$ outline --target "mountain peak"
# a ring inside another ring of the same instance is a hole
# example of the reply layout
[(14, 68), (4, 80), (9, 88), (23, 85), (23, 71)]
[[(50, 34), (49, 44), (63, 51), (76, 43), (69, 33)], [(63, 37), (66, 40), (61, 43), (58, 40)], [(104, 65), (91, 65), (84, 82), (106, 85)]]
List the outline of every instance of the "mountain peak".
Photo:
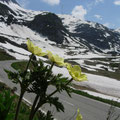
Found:
[(120, 28), (117, 28), (115, 31), (120, 33)]
[(0, 2), (4, 2), (8, 3), (12, 2), (13, 3), (18, 4), (16, 0), (0, 0)]

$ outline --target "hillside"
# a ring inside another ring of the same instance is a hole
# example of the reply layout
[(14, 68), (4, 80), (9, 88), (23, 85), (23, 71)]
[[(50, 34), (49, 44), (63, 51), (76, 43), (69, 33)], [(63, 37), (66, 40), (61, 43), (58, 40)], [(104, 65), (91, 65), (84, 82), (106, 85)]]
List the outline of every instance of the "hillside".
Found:
[[(82, 68), (83, 72), (89, 73), (90, 80), (88, 77), (89, 82), (84, 83), (80, 85), (102, 93), (107, 94), (114, 96), (119, 96), (118, 93), (119, 89), (117, 89), (111, 84), (115, 82), (114, 85), (118, 84), (118, 80), (120, 80), (119, 74), (120, 70), (120, 62), (119, 64), (120, 59), (119, 54), (120, 56), (120, 32), (117, 30), (110, 29), (101, 24), (89, 21), (84, 21), (76, 18), (70, 15), (57, 15), (53, 13), (42, 11), (35, 11), (23, 9), (15, 0), (0, 0), (0, 49), (4, 50), (9, 54), (13, 56), (17, 59), (27, 59), (30, 54), (27, 50), (26, 45), (26, 38), (30, 38), (33, 43), (37, 45), (43, 49), (43, 51), (50, 50), (55, 54), (59, 54), (60, 56), (65, 58), (65, 61), (68, 61), (74, 64), (79, 64)], [(96, 79), (103, 79), (103, 81), (99, 81), (98, 85)], [(92, 74), (99, 75), (99, 77), (93, 77), (95, 76)], [(106, 78), (110, 78), (110, 82), (108, 79)], [(116, 88), (120, 88), (119, 86)], [(79, 83), (74, 83), (77, 84)]]

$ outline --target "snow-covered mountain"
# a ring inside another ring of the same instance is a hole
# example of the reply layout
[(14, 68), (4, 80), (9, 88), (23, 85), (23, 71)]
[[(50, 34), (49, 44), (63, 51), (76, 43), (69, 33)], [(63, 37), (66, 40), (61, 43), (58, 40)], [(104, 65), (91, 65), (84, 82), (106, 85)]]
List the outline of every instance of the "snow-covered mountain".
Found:
[[(54, 50), (55, 46), (62, 54), (63, 55), (74, 55), (94, 53), (101, 54), (107, 54), (105, 53), (114, 54), (120, 54), (120, 33), (114, 31), (100, 24), (88, 21), (83, 21), (74, 17), (70, 15), (57, 15), (53, 13), (40, 11), (36, 11), (26, 10), (20, 7), (18, 3), (14, 0), (0, 0), (0, 35), (20, 45), (22, 44), (22, 45), (26, 42), (26, 38), (28, 37), (41, 47), (44, 48), (50, 48)], [(48, 45), (50, 47), (45, 47)], [(3, 46), (2, 44), (1, 47)]]
[[(15, 0), (0, 0), (0, 49), (4, 49), (7, 53), (19, 59), (27, 59), (30, 54), (26, 49), (26, 38), (31, 38), (32, 42), (43, 49), (43, 51), (49, 50), (56, 54), (58, 54), (66, 60), (73, 63), (81, 65), (83, 71), (88, 73), (88, 82), (82, 83), (78, 83), (82, 86), (85, 86), (85, 88), (89, 87), (89, 89), (114, 96), (119, 96), (120, 98), (119, 92), (119, 82), (114, 79), (120, 80), (118, 67), (120, 59), (116, 55), (120, 55), (120, 32), (115, 31), (117, 30), (110, 29), (98, 23), (87, 21), (83, 21), (74, 17), (70, 15), (57, 15), (53, 13), (42, 11), (35, 11), (23, 9)], [(115, 58), (108, 59), (111, 55), (115, 55)], [(112, 77), (108, 81), (108, 78), (102, 76)], [(90, 74), (101, 75), (101, 76), (95, 76)], [(66, 73), (64, 69), (62, 69), (64, 74)], [(99, 78), (101, 81), (97, 81)], [(55, 72), (57, 71), (59, 70), (55, 70)], [(118, 86), (117, 88), (114, 87)]]
[(120, 28), (118, 28), (114, 30), (117, 32), (120, 33)]
[(19, 4), (15, 1), (17, 0), (0, 0), (0, 2), (4, 2), (5, 4), (5, 2), (9, 4), (11, 2), (17, 4)]

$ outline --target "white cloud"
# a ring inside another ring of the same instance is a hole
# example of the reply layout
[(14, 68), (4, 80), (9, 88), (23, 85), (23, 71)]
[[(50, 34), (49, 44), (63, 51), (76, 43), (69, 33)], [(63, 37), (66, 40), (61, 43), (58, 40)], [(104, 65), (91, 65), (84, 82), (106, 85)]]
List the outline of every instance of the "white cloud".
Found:
[(115, 1), (114, 2), (115, 5), (120, 5), (120, 0), (117, 0)]
[(110, 27), (110, 23), (107, 22), (107, 23), (102, 24), (107, 27)]
[(100, 20), (102, 20), (102, 17), (101, 16), (96, 14), (95, 16), (94, 14), (94, 17)]
[(60, 0), (41, 0), (44, 2), (50, 5), (58, 5), (60, 2)]
[(75, 6), (72, 11), (71, 13), (74, 17), (79, 18), (82, 20), (86, 19), (84, 18), (87, 13), (87, 10), (85, 9), (84, 8), (81, 4), (80, 6)]

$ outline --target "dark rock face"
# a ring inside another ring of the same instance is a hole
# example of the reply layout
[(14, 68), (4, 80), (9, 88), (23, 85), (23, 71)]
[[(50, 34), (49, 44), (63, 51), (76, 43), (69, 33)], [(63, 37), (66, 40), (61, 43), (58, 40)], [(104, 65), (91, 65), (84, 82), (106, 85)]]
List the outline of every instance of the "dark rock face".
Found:
[(1, 36), (0, 37), (0, 43), (2, 43), (6, 44), (6, 42), (11, 44), (17, 47), (22, 48), (27, 50), (27, 45), (25, 44), (20, 44), (22, 45), (15, 43), (17, 42), (14, 42), (5, 37)]
[(0, 15), (4, 16), (2, 17), (8, 16), (11, 12), (13, 15), (17, 15), (16, 14), (14, 11), (4, 4), (0, 3)]
[[(17, 23), (17, 19), (14, 17), (18, 15), (11, 9), (6, 5), (1, 3), (0, 4), (0, 16), (1, 14), (0, 18), (0, 22), (4, 22), (8, 25), (12, 24), (13, 23)], [(5, 18), (6, 16), (6, 20)]]
[(45, 36), (48, 36), (49, 39), (56, 42), (56, 43), (60, 43), (59, 44), (63, 42), (64, 38), (63, 31), (64, 31), (68, 32), (67, 31), (63, 25), (61, 19), (56, 15), (52, 13), (48, 13), (44, 15), (38, 14), (40, 15), (35, 16), (34, 20), (28, 23), (27, 22), (27, 26), (33, 30), (34, 30), (39, 33), (40, 33)]
[(111, 45), (112, 47), (116, 47), (113, 45), (118, 44), (120, 44), (120, 34), (118, 33), (116, 33), (112, 30), (100, 24), (96, 23), (95, 27), (92, 27), (88, 24), (78, 24), (80, 25), (76, 26), (75, 33), (71, 33), (71, 35), (75, 37), (80, 37), (78, 38), (86, 40), (89, 44), (92, 44), (99, 48), (104, 50), (105, 49), (110, 49)]

